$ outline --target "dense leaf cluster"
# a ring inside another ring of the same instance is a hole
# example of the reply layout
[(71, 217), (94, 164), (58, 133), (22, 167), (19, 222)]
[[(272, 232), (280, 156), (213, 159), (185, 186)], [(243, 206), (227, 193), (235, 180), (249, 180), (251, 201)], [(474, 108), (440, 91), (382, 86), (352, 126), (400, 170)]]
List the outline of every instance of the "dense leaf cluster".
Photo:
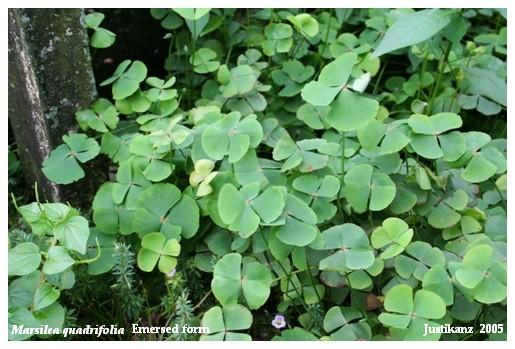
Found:
[[(85, 176), (81, 164), (101, 153), (108, 156), (117, 169), (115, 178), (100, 187), (92, 203), (92, 222), (88, 222), (67, 205), (35, 203), (18, 209), (38, 237), (52, 238), (50, 244), (21, 243), (9, 250), (9, 275), (22, 276), (10, 282), (11, 323), (31, 323), (47, 311), (57, 325), (62, 317), (58, 290), (73, 287), (73, 268), (80, 256), (94, 256), (97, 244), (100, 257), (87, 261), (90, 275), (109, 273), (115, 264), (111, 251), (116, 242), (136, 235), (137, 264), (142, 271), (169, 275), (188, 260), (209, 279), (216, 306), (201, 311), (202, 323), (212, 331), (201, 340), (251, 340), (248, 331), (265, 312), (286, 314), (288, 328), (273, 338), (277, 340), (466, 339), (465, 334), (424, 336), (424, 325), (505, 322), (507, 289), (506, 264), (506, 141), (505, 137), (506, 85), (506, 40), (505, 13), (492, 10), (337, 9), (302, 12), (297, 9), (280, 10), (156, 9), (150, 12), (169, 31), (170, 53), (164, 65), (169, 73), (164, 79), (148, 76), (144, 62), (127, 60), (119, 64), (112, 76), (100, 85), (112, 85), (112, 99), (99, 99), (89, 109), (78, 111), (75, 117), (84, 133), (63, 136), (64, 143), (53, 151), (42, 168), (49, 180), (66, 185)], [(89, 17), (88, 27), (93, 29), (92, 46), (104, 47), (112, 36), (98, 27), (101, 17)]]

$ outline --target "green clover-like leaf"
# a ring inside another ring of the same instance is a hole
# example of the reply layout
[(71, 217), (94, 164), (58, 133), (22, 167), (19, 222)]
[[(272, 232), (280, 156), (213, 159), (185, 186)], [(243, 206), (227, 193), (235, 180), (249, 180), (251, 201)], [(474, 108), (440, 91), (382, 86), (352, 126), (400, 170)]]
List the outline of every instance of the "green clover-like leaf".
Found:
[(367, 236), (363, 229), (356, 225), (351, 223), (347, 223), (329, 228), (322, 233), (325, 241), (324, 249), (331, 250), (337, 250), (335, 253), (321, 260), (318, 267), (322, 270), (345, 272), (352, 270), (366, 269), (372, 266), (375, 260), (374, 254), (372, 250)]
[(97, 142), (93, 139), (88, 137), (84, 134), (72, 134), (63, 136), (64, 145), (62, 144), (52, 151), (47, 159), (43, 163), (42, 171), (49, 180), (59, 184), (68, 184), (76, 181), (84, 177), (85, 173), (79, 163), (84, 163), (92, 159), (98, 155), (100, 148)]
[(283, 212), (285, 205), (285, 199), (280, 187), (272, 186), (268, 187), (260, 194), (260, 186), (258, 182), (247, 184), (238, 190), (233, 184), (227, 183), (221, 188), (218, 199), (218, 212), (223, 222), (228, 225), (229, 230), (238, 232), (241, 237), (246, 238), (250, 237), (258, 228), (260, 223), (271, 223), (277, 219)]
[(276, 53), (283, 53), (289, 51), (293, 43), (292, 34), (293, 36), (293, 31), (290, 25), (283, 23), (269, 23), (265, 28), (265, 35), (266, 39), (262, 43), (263, 53), (268, 56), (272, 56)]
[(482, 303), (488, 304), (501, 302), (507, 297), (507, 270), (506, 263), (494, 258), (492, 246), (486, 245), (478, 245), (469, 249), (463, 258), (461, 263), (454, 262), (454, 278), (458, 284), (470, 291), (474, 299)]
[(248, 149), (257, 147), (261, 141), (263, 136), (263, 130), (255, 115), (250, 115), (241, 120), (241, 114), (236, 112), (230, 114), (215, 122), (207, 126), (202, 134), (201, 139), (203, 149), (209, 157), (216, 160), (220, 160), (226, 155), (228, 155), (229, 162), (233, 163), (238, 161), (246, 154)]
[(288, 16), (287, 18), (295, 27), (302, 34), (307, 37), (313, 38), (318, 34), (319, 30), (319, 25), (315, 18), (314, 18), (309, 14), (303, 13), (295, 16)]
[(272, 71), (271, 76), (275, 83), (284, 87), (279, 91), (278, 95), (288, 97), (294, 96), (300, 93), (303, 87), (302, 83), (311, 78), (314, 73), (314, 68), (310, 66), (304, 66), (299, 60), (288, 60), (282, 64), (282, 69)]
[(198, 187), (196, 194), (197, 197), (202, 197), (210, 194), (213, 190), (209, 183), (215, 178), (218, 173), (217, 171), (213, 171), (215, 164), (213, 161), (206, 159), (202, 159), (195, 162), (194, 166), (195, 170), (191, 173), (189, 178), (189, 182), (192, 187)]
[(168, 239), (175, 239), (180, 240), (180, 237), (190, 238), (194, 236), (198, 229), (199, 225), (199, 209), (195, 201), (189, 195), (182, 195), (179, 189), (174, 185), (167, 183), (154, 184), (142, 191), (139, 197), (136, 212), (135, 210), (133, 225), (135, 231), (142, 235), (155, 232), (161, 232)]
[(334, 155), (338, 147), (338, 143), (329, 142), (324, 139), (304, 139), (294, 143), (293, 139), (287, 134), (284, 134), (279, 140), (274, 148), (272, 155), (274, 160), (278, 161), (285, 160), (281, 168), (281, 172), (285, 172), (292, 169), (297, 168), (300, 172), (307, 173), (326, 167), (329, 160), (329, 155)]
[(201, 48), (195, 52), (190, 58), (190, 62), (193, 66), (193, 70), (197, 73), (202, 74), (208, 73), (217, 70), (220, 64), (219, 62), (214, 60), (218, 57), (217, 56), (216, 52), (208, 48)]
[(410, 144), (417, 154), (429, 159), (435, 159), (442, 158), (446, 161), (452, 162), (457, 160), (464, 154), (466, 149), (465, 138), (460, 132), (456, 131), (444, 134), (444, 132), (461, 127), (462, 123), (461, 117), (457, 114), (453, 113), (440, 113), (429, 117), (422, 114), (414, 114), (408, 120), (408, 124), (413, 132), (408, 136), (411, 140)]
[(116, 181), (112, 187), (112, 194), (113, 200), (118, 206), (125, 202), (125, 207), (129, 210), (134, 210), (137, 206), (137, 201), (140, 194), (143, 189), (151, 185), (151, 182), (145, 177), (140, 169), (136, 166), (135, 166), (131, 160), (128, 160), (120, 163), (116, 176)]
[(379, 109), (379, 103), (373, 99), (359, 95), (355, 92), (345, 89), (339, 94), (331, 108), (326, 118), (328, 124), (337, 130), (346, 132), (359, 130), (366, 126), (369, 122), (373, 120)]
[(413, 276), (421, 282), (429, 269), (435, 266), (445, 266), (446, 260), (444, 254), (439, 248), (422, 241), (415, 241), (406, 246), (406, 252), (410, 257), (403, 254), (396, 256), (394, 262), (394, 266), (397, 273), (403, 278), (407, 279)]
[(147, 69), (144, 63), (137, 61), (126, 60), (121, 63), (118, 66), (115, 70), (112, 77), (100, 83), (100, 86), (105, 86), (113, 83), (112, 91), (114, 100), (120, 100), (128, 97), (135, 93), (139, 88), (140, 83), (145, 80), (147, 73)]
[(100, 27), (101, 22), (103, 21), (105, 17), (104, 14), (98, 12), (94, 12), (85, 16), (85, 27), (94, 31), (90, 39), (90, 43), (92, 47), (97, 48), (106, 48), (111, 46), (114, 42), (116, 38), (116, 34), (104, 28)]
[(349, 341), (356, 340), (370, 340), (372, 336), (370, 327), (366, 321), (362, 321), (362, 315), (358, 310), (348, 307), (344, 307), (332, 306), (327, 312), (324, 318), (323, 323), (324, 330), (330, 334), (331, 340)]
[(317, 223), (317, 217), (314, 211), (303, 201), (292, 194), (287, 195), (286, 203), (282, 217), (280, 219), (284, 224), (278, 227), (275, 232), (275, 236), (283, 243), (289, 245), (302, 247), (310, 244), (316, 239), (318, 232), (316, 225)]
[(201, 326), (209, 328), (210, 334), (199, 337), (201, 341), (216, 341), (220, 340), (233, 341), (240, 341), (251, 340), (250, 336), (246, 334), (234, 331), (244, 330), (250, 328), (253, 318), (251, 312), (243, 306), (239, 304), (230, 304), (221, 308), (217, 306), (211, 308), (205, 312), (201, 322)]
[(244, 260), (242, 265), (242, 258), (240, 254), (236, 253), (230, 253), (221, 258), (216, 264), (213, 273), (213, 278), (211, 285), (213, 293), (219, 302), (223, 305), (227, 305), (236, 304), (241, 293), (251, 309), (258, 309), (265, 303), (269, 296), (272, 277), (270, 271), (267, 267), (256, 261)]
[(425, 273), (424, 277), (422, 281), (422, 287), (427, 290), (435, 293), (439, 295), (445, 302), (447, 306), (453, 305), (454, 301), (454, 289), (452, 279), (449, 275), (444, 266), (440, 265), (435, 265)]
[(208, 8), (173, 8), (172, 10), (174, 11), (182, 17), (187, 20), (192, 21), (196, 21), (198, 20), (207, 14), (212, 9)]
[(141, 134), (134, 137), (131, 142), (129, 147), (129, 151), (136, 156), (133, 161), (136, 165), (141, 167), (143, 175), (149, 180), (155, 182), (159, 182), (169, 177), (173, 171), (174, 165), (164, 159), (170, 150), (170, 145), (155, 146), (150, 136), (142, 135)]
[(248, 65), (239, 65), (228, 72), (227, 78), (222, 78), (220, 75), (220, 69), (218, 79), (222, 81), (221, 91), (224, 97), (229, 98), (231, 97), (245, 95), (251, 92), (254, 88), (257, 82), (258, 75), (252, 67)]
[(119, 119), (117, 110), (108, 99), (100, 98), (92, 105), (91, 109), (86, 109), (76, 112), (76, 119), (82, 129), (86, 131), (90, 128), (103, 133), (116, 128)]
[[(315, 106), (328, 106), (340, 92), (346, 87), (352, 68), (356, 62), (357, 58), (356, 54), (352, 53), (348, 53), (339, 57), (334, 61), (326, 65), (321, 72), (318, 81), (313, 81), (305, 85), (301, 94), (303, 100)], [(343, 107), (340, 102), (339, 110)], [(336, 116), (336, 112), (340, 112), (336, 109), (334, 116)], [(348, 97), (343, 97), (343, 99), (348, 99)], [(354, 109), (358, 108), (354, 105)], [(348, 92), (352, 94), (349, 90)]]
[(507, 166), (506, 155), (502, 153), (499, 149), (490, 144), (491, 140), (490, 136), (487, 134), (479, 132), (467, 132), (465, 136), (467, 147), (467, 151), (458, 162), (460, 164), (466, 160), (467, 164), (460, 177), (470, 183), (479, 183), (487, 180), (496, 174), (502, 174), (506, 172)]
[[(132, 224), (134, 214), (134, 210), (137, 206), (136, 204), (132, 209), (128, 209), (124, 203), (117, 203), (114, 198), (119, 194), (120, 187), (116, 183), (106, 182), (98, 190), (94, 198), (92, 206), (93, 212), (93, 221), (98, 229), (99, 229), (104, 233), (111, 235), (117, 234), (119, 232), (125, 235), (134, 232)], [(129, 200), (137, 200), (133, 198)]]
[(344, 178), (345, 185), (344, 190), (345, 196), (350, 204), (357, 213), (362, 213), (369, 209), (372, 211), (379, 211), (384, 209), (395, 199), (396, 189), (395, 183), (391, 180), (389, 176), (374, 168), (370, 165), (365, 163), (352, 167), (347, 173)]
[(413, 229), (409, 228), (408, 224), (401, 219), (394, 217), (384, 219), (382, 226), (375, 229), (372, 234), (371, 237), (372, 246), (377, 249), (382, 249), (380, 256), (383, 259), (389, 259), (403, 252), (405, 248), (411, 241), (413, 234)]
[(326, 175), (323, 179), (313, 175), (304, 175), (295, 179), (292, 184), (293, 188), (301, 192), (306, 194), (309, 199), (309, 204), (316, 214), (318, 218), (318, 223), (323, 222), (333, 217), (336, 212), (336, 206), (329, 202), (334, 199), (340, 190), (340, 183), (337, 177)]
[(429, 333), (425, 336), (424, 324), (431, 326), (437, 326), (437, 324), (428, 319), (439, 319), (445, 316), (446, 310), (445, 302), (436, 293), (422, 289), (416, 292), (414, 298), (412, 286), (400, 284), (391, 288), (386, 294), (384, 303), (384, 307), (387, 312), (380, 313), (378, 320), (386, 326), (401, 329), (406, 329), (404, 339), (407, 340), (436, 340), (440, 338), (441, 333), (433, 334)]
[(138, 267), (142, 270), (148, 272), (152, 271), (157, 264), (160, 271), (164, 273), (169, 273), (177, 264), (177, 257), (180, 252), (180, 243), (175, 239), (171, 239), (167, 240), (163, 234), (159, 233), (150, 233), (143, 236), (141, 243), (141, 248), (138, 253), (137, 260)]

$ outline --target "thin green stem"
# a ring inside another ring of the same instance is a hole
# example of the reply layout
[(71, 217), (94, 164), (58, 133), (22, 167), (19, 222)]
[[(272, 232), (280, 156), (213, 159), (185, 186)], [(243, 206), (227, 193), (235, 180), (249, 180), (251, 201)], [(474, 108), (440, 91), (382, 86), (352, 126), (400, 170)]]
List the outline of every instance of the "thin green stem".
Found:
[(422, 66), (422, 68), (419, 74), (419, 86), (418, 86), (416, 99), (420, 99), (420, 95), (422, 91), (422, 81), (424, 74), (425, 73), (428, 60), (428, 53), (426, 52), (424, 56), (424, 60)]
[(345, 213), (343, 209), (342, 200), (342, 193), (344, 189), (344, 185), (345, 165), (345, 134), (346, 133), (342, 132), (342, 141), (341, 162), (341, 169), (340, 184), (340, 188), (337, 200), (338, 207), (341, 215), (342, 217), (342, 223), (346, 222), (345, 221)]
[(375, 95), (377, 94), (379, 86), (379, 84), (381, 81), (385, 70), (388, 63), (389, 58), (388, 56), (385, 60), (383, 65), (379, 73), (377, 80), (374, 85), (374, 88), (372, 94)]
[(431, 113), (433, 109), (435, 99), (439, 89), (443, 75), (444, 66), (448, 60), (449, 55), (452, 44), (451, 42), (448, 42), (448, 44), (444, 55), (440, 61), (439, 64), (438, 69), (438, 73), (435, 85), (433, 85), (433, 86), (430, 97), (430, 101), (427, 109), (429, 113)]

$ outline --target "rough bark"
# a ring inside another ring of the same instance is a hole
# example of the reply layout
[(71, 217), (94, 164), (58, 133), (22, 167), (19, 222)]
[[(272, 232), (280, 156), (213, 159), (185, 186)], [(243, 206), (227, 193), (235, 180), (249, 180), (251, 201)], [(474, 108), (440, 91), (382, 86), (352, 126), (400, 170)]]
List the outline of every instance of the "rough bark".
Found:
[(52, 149), (62, 142), (62, 135), (77, 129), (74, 114), (78, 109), (88, 107), (96, 97), (96, 91), (89, 50), (87, 33), (82, 25), (84, 13), (79, 9), (8, 9), (9, 71), (8, 105), (9, 113), (9, 120), (17, 146), (24, 173), (29, 184), (37, 181), (45, 199), (55, 201), (65, 201), (85, 207), (84, 200), (88, 200), (94, 187), (90, 179), (86, 178), (75, 184), (64, 187), (49, 182), (41, 171), (42, 163)]

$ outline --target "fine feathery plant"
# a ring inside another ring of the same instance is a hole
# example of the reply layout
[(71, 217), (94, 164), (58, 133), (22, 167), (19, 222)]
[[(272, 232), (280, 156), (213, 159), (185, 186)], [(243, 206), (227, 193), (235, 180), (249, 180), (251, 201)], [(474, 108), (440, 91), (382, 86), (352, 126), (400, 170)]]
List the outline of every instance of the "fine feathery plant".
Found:
[[(506, 11), (486, 9), (321, 9), (304, 12), (298, 9), (153, 9), (150, 14), (163, 25), (169, 45), (164, 77), (149, 76), (144, 62), (125, 59), (100, 86), (111, 86), (112, 96), (105, 96), (75, 115), (81, 131), (62, 136), (64, 143), (53, 150), (41, 169), (48, 179), (61, 185), (75, 182), (87, 175), (81, 165), (104, 153), (116, 168), (116, 176), (99, 187), (92, 203), (90, 221), (66, 204), (38, 202), (16, 208), (35, 236), (12, 239), (9, 251), (9, 326), (63, 325), (65, 316), (59, 293), (74, 286), (74, 269), (84, 263), (91, 278), (110, 272), (115, 280), (112, 288), (127, 318), (138, 319), (156, 296), (164, 299), (160, 315), (145, 314), (162, 325), (184, 324), (210, 327), (209, 335), (173, 335), (171, 339), (231, 340), (271, 339), (278, 340), (430, 340), (501, 339), (505, 338), (507, 284), (506, 265), (506, 103)], [(98, 49), (112, 45), (116, 35), (100, 26), (104, 15), (89, 14), (85, 24), (92, 32), (91, 45)], [(474, 326), (474, 334), (425, 334), (425, 326)], [(201, 276), (194, 282), (183, 274), (192, 267)], [(479, 333), (480, 323), (492, 324), (488, 332)], [(172, 280), (181, 273), (181, 287)], [(11, 335), (11, 339), (25, 339), (31, 336)]]

